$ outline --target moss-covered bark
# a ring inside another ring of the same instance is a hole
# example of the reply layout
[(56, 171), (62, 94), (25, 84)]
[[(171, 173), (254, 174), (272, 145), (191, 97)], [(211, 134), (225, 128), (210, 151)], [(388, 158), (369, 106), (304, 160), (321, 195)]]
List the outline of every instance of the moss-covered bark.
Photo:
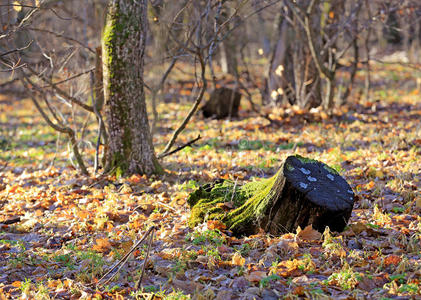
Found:
[(204, 185), (191, 193), (188, 199), (188, 203), (191, 207), (191, 213), (189, 221), (189, 226), (193, 227), (206, 220), (219, 220), (237, 235), (254, 233), (261, 229), (274, 234), (293, 231), (299, 226), (304, 227), (309, 224), (322, 232), (327, 225), (333, 230), (341, 231), (349, 218), (353, 204), (353, 192), (347, 183), (335, 170), (320, 162), (298, 156), (290, 156), (273, 177), (252, 182), (237, 187), (232, 181), (224, 180)]
[[(266, 210), (272, 205), (277, 195), (282, 189), (284, 178), (280, 169), (277, 174), (270, 178), (248, 183), (242, 186), (236, 186), (234, 182), (226, 180), (202, 186), (189, 196), (188, 203), (191, 207), (191, 213), (189, 221), (189, 226), (193, 227), (207, 219), (216, 219), (221, 221), (226, 225), (228, 229), (234, 232), (247, 234), (256, 232), (261, 224), (260, 224), (266, 214)], [(232, 210), (226, 211), (224, 203), (228, 202), (235, 207)]]
[(104, 75), (104, 98), (106, 103), (107, 121), (109, 136), (109, 143), (106, 169), (125, 175), (136, 173), (144, 174), (161, 173), (162, 169), (157, 160), (155, 155), (150, 133), (145, 100), (143, 77), (145, 44), (147, 31), (147, 0), (132, 1), (128, 0), (110, 0), (106, 23), (103, 33), (102, 43), (103, 53), (102, 52)]

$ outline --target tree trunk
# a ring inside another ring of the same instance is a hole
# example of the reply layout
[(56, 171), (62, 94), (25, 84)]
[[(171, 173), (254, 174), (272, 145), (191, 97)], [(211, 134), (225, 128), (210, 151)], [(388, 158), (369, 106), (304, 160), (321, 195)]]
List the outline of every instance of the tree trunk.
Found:
[(278, 172), (273, 177), (255, 182), (251, 182), (239, 187), (231, 181), (224, 180), (202, 186), (189, 196), (188, 202), (191, 207), (191, 215), (188, 224), (193, 227), (207, 219), (219, 220), (236, 235), (251, 234), (257, 233), (261, 229), (275, 235), (287, 232), (294, 232), (299, 225), (303, 229), (309, 224), (322, 233), (327, 225), (333, 231), (342, 231), (346, 225), (352, 211), (354, 200), (354, 194), (348, 183), (333, 169), (323, 163), (296, 155), (288, 157)]
[(124, 175), (136, 173), (143, 174), (161, 173), (162, 169), (157, 160), (153, 148), (146, 108), (143, 78), (145, 45), (147, 30), (147, 0), (132, 1), (128, 0), (110, 0), (103, 36), (104, 96), (106, 105), (107, 121), (109, 140), (106, 171)]
[[(236, 16), (228, 23), (227, 27), (223, 32), (224, 39), (220, 44), (220, 62), (221, 68), (223, 73), (233, 75), (231, 76), (238, 77), (238, 63), (239, 41), (238, 37), (239, 33), (237, 29), (227, 34), (226, 31), (231, 30), (239, 24), (240, 20), (238, 16)], [(222, 11), (218, 21), (220, 26), (225, 23), (228, 19), (231, 14), (230, 7), (224, 7)]]
[[(270, 64), (267, 83), (267, 97), (270, 102), (278, 104), (287, 102), (298, 105), (299, 107), (306, 108), (316, 107), (320, 105), (322, 101), (321, 90), (321, 81), (310, 52), (307, 39), (304, 30), (297, 20), (295, 15), (290, 12), (286, 12), (287, 16), (281, 16), (278, 32), (279, 39), (275, 47)], [(312, 26), (316, 28), (320, 27), (320, 12), (316, 11), (311, 17)], [(308, 5), (307, 1), (299, 1), (297, 5), (305, 9)], [(287, 21), (286, 17), (293, 21), (293, 24)]]
[(238, 92), (234, 90), (224, 87), (216, 89), (212, 92), (208, 101), (201, 109), (205, 118), (214, 117), (217, 119), (221, 119), (234, 117), (238, 117), (238, 112), (242, 95)]

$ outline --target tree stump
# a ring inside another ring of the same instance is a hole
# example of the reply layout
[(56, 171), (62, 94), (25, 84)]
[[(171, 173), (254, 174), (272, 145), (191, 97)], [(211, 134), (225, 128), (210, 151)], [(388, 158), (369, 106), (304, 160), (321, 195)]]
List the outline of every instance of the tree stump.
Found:
[(238, 92), (228, 88), (223, 87), (216, 89), (212, 92), (208, 101), (201, 109), (203, 114), (204, 118), (214, 117), (217, 119), (223, 119), (227, 117), (237, 117), (241, 99), (241, 94)]
[(189, 226), (193, 227), (206, 220), (219, 220), (236, 235), (245, 235), (257, 233), (261, 229), (269, 233), (276, 235), (288, 232), (295, 232), (298, 226), (304, 228), (309, 224), (322, 233), (327, 225), (331, 230), (341, 232), (348, 222), (354, 203), (354, 193), (348, 183), (333, 169), (327, 165), (318, 161), (295, 155), (287, 158), (279, 170), (273, 177), (252, 182), (239, 186), (228, 180), (219, 180), (215, 182), (206, 184), (190, 194), (188, 201), (191, 208), (191, 214), (189, 220)]

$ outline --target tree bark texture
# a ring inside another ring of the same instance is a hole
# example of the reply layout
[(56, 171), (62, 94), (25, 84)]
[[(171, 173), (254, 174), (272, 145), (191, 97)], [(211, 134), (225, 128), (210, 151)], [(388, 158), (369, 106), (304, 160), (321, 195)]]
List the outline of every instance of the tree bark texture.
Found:
[(103, 53), (104, 81), (104, 99), (106, 104), (107, 124), (109, 136), (109, 142), (106, 171), (112, 171), (125, 175), (137, 173), (144, 174), (161, 173), (162, 169), (157, 160), (153, 148), (146, 108), (143, 77), (145, 45), (147, 32), (147, 0), (132, 1), (128, 0), (111, 0), (109, 4), (102, 42)]

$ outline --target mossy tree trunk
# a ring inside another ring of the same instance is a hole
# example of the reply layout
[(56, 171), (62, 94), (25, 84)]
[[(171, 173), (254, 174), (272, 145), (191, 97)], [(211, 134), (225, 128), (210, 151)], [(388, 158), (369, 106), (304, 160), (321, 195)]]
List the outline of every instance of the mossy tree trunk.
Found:
[(111, 171), (126, 175), (135, 173), (144, 174), (161, 173), (162, 169), (157, 160), (153, 148), (146, 108), (143, 77), (145, 45), (147, 32), (147, 0), (134, 1), (130, 0), (111, 0), (109, 4), (102, 42), (104, 75), (104, 97), (106, 105), (109, 142), (106, 171)]
[(248, 183), (239, 187), (230, 181), (224, 180), (202, 186), (189, 196), (188, 202), (191, 207), (191, 212), (189, 223), (192, 227), (206, 220), (219, 220), (236, 235), (253, 234), (262, 229), (272, 234), (278, 234), (288, 232), (294, 232), (299, 225), (302, 229), (310, 224), (322, 233), (327, 225), (334, 231), (342, 231), (346, 225), (352, 211), (354, 200), (354, 194), (348, 183), (333, 169), (323, 163), (296, 155), (288, 157), (277, 173), (270, 178)]

